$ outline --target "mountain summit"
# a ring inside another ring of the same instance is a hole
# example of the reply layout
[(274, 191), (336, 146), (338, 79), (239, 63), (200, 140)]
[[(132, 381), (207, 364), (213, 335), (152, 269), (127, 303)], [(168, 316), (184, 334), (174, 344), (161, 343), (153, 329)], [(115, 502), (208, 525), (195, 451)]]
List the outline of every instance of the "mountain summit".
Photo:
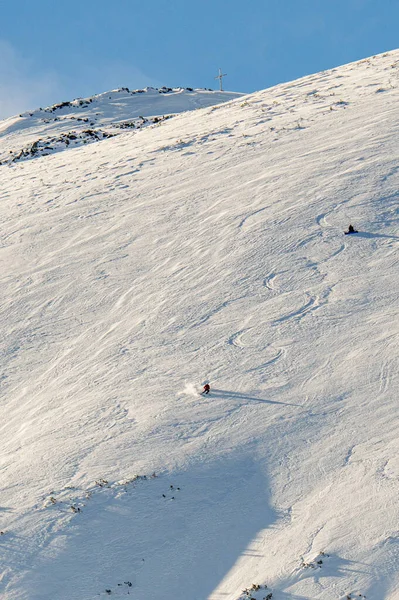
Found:
[[(199, 92), (112, 92), (88, 103), (57, 106), (1, 122), (0, 146), (2, 183), (1, 214), (0, 591), (5, 600), (90, 600), (109, 597), (160, 600), (330, 600), (397, 599), (399, 594), (398, 511), (398, 225), (398, 50), (278, 86), (214, 106), (177, 113), (179, 98), (198, 100)], [(89, 129), (113, 135), (92, 143), (70, 139)], [(113, 126), (173, 114), (171, 118), (127, 128)], [(69, 143), (50, 141), (69, 133)], [(344, 236), (350, 223), (359, 233)], [(210, 394), (199, 393), (208, 382)]]
[(231, 92), (218, 92), (210, 90), (186, 88), (150, 88), (131, 90), (127, 86), (87, 98), (80, 98), (27, 112), (0, 122), (0, 163), (5, 164), (45, 156), (61, 151), (112, 137), (126, 129), (137, 131), (147, 126), (157, 124), (182, 112), (215, 105), (220, 103), (239, 98), (242, 94)]

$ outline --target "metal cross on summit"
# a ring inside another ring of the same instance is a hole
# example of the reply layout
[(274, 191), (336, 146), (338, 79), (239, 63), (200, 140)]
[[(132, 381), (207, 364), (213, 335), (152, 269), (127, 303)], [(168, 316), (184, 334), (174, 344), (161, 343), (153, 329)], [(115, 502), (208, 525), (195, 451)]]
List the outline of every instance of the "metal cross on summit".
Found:
[(219, 72), (218, 76), (215, 77), (215, 79), (219, 79), (220, 85), (220, 91), (223, 91), (223, 87), (222, 80), (227, 74), (222, 74), (222, 71), (219, 67)]

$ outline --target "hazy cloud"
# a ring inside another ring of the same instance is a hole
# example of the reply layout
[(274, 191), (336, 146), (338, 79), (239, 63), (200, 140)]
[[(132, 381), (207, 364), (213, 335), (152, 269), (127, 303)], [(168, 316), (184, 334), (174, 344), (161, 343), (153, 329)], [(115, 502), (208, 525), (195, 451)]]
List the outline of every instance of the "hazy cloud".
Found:
[(77, 73), (75, 81), (70, 81), (69, 89), (76, 89), (79, 85), (79, 90), (78, 95), (85, 96), (103, 92), (120, 87), (128, 87), (131, 89), (143, 88), (148, 86), (157, 87), (163, 84), (145, 74), (138, 68), (133, 65), (120, 61), (103, 61), (97, 64), (81, 64)]
[(62, 87), (56, 74), (50, 71), (44, 72), (38, 71), (36, 67), (30, 59), (20, 56), (10, 43), (4, 40), (0, 40), (0, 118), (4, 118), (20, 112), (39, 107), (57, 99), (62, 92)]
[(148, 86), (158, 87), (163, 84), (146, 75), (138, 68), (125, 62), (114, 62), (108, 61), (97, 64), (86, 64), (79, 60), (76, 65), (73, 60), (67, 66), (74, 75), (68, 74), (65, 70), (61, 73), (42, 69), (30, 59), (19, 54), (15, 48), (8, 42), (0, 39), (0, 119), (33, 109), (47, 106), (54, 103), (104, 92), (117, 87), (142, 88)]

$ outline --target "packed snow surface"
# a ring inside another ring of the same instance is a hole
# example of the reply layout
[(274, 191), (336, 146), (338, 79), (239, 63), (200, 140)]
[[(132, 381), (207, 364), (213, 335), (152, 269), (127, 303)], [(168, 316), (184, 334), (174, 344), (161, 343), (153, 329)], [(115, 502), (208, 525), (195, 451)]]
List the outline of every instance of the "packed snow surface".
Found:
[[(340, 599), (397, 600), (399, 596), (398, 288), (399, 50), (279, 86), (216, 106), (186, 112), (139, 130), (119, 130), (117, 136), (22, 161), (6, 161), (1, 167), (1, 219), (0, 592), (4, 600), (86, 600), (128, 596), (135, 600), (331, 600)], [(5, 154), (25, 147), (41, 136), (66, 132), (64, 120), (42, 123), (39, 112), (1, 122), (0, 151)], [(119, 112), (118, 101), (99, 101), (110, 123), (180, 111), (155, 109), (142, 93), (139, 113)], [(208, 380), (212, 388), (209, 397), (199, 393)], [(360, 233), (343, 235), (350, 222)]]

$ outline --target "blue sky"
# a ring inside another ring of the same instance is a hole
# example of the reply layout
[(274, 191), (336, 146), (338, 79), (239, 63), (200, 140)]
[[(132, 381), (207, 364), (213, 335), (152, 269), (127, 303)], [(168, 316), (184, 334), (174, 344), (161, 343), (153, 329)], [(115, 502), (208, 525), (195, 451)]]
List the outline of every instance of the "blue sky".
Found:
[(394, 0), (199, 0), (195, 2), (188, 0), (78, 0), (20, 0), (16, 2), (0, 0), (0, 118), (28, 109), (124, 86), (135, 88), (150, 85), (184, 86), (217, 88), (218, 82), (213, 79), (220, 65), (226, 74), (225, 89), (244, 92), (251, 92), (398, 47), (399, 2)]

